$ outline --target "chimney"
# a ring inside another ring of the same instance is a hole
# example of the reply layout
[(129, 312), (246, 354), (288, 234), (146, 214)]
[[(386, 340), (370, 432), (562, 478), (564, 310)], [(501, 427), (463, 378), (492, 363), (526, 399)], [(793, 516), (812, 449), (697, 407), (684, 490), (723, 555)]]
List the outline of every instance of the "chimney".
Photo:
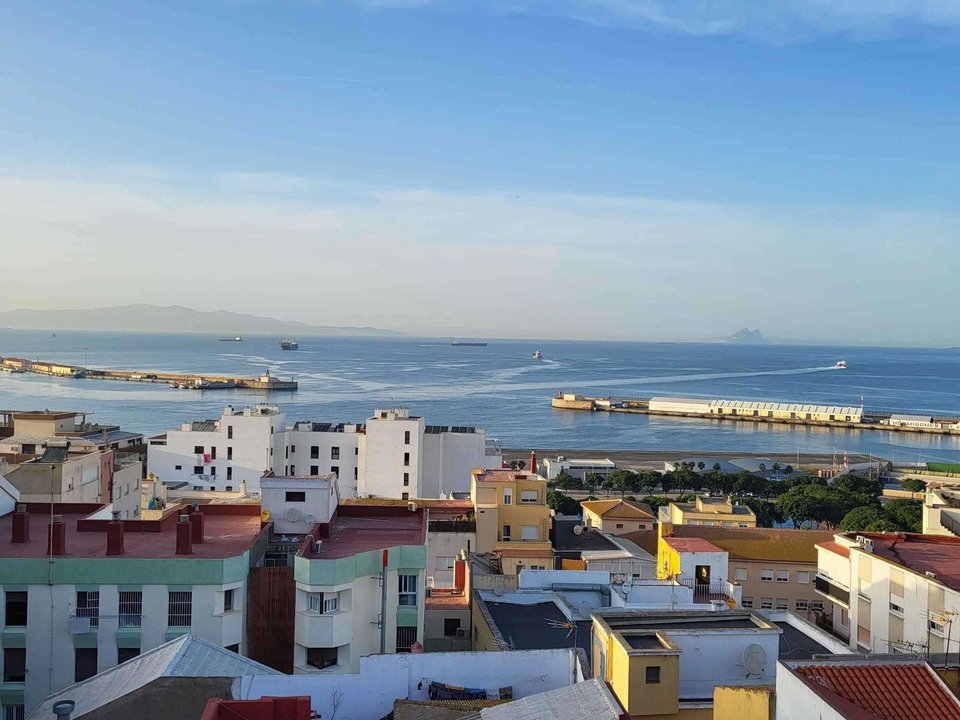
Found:
[(534, 474), (538, 474), (537, 461), (536, 453), (532, 449), (530, 457), (530, 472)]
[(75, 702), (70, 700), (63, 700), (65, 701), (60, 701), (54, 704), (52, 708), (54, 714), (58, 720), (70, 720), (71, 715), (75, 707)]
[(12, 519), (12, 543), (18, 543), (20, 544), (29, 542), (30, 538), (30, 517), (25, 504), (17, 504), (15, 513)]
[(181, 555), (192, 554), (192, 525), (189, 514), (180, 514), (176, 529), (176, 554)]
[(107, 526), (107, 543), (106, 556), (124, 555), (124, 525), (120, 517), (120, 511), (113, 511), (112, 515), (112, 519)]
[(204, 514), (199, 510), (199, 506), (195, 502), (189, 516), (192, 527), (191, 537), (194, 544), (202, 544), (204, 541)]
[(65, 526), (62, 515), (53, 515), (49, 525), (48, 538), (48, 555), (61, 556), (65, 554)]

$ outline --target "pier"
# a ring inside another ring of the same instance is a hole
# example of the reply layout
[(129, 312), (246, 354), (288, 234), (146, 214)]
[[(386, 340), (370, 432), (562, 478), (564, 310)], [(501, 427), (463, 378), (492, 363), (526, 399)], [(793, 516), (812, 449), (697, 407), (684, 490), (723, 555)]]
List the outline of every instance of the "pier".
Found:
[(249, 377), (208, 374), (185, 373), (144, 370), (115, 370), (88, 368), (44, 361), (12, 357), (2, 357), (0, 361), (0, 370), (12, 373), (32, 373), (72, 379), (90, 379), (165, 384), (177, 389), (208, 390), (233, 389), (244, 389), (262, 391), (294, 391), (298, 389), (298, 382), (291, 379), (280, 379), (272, 376), (267, 372), (258, 377)]
[(594, 412), (610, 412), (712, 420), (720, 422), (745, 422), (813, 426), (857, 430), (879, 430), (912, 433), (960, 436), (960, 416), (952, 416), (867, 409), (859, 406), (828, 406), (794, 403), (757, 402), (740, 400), (657, 397), (587, 397), (579, 394), (559, 392), (550, 402), (554, 409)]

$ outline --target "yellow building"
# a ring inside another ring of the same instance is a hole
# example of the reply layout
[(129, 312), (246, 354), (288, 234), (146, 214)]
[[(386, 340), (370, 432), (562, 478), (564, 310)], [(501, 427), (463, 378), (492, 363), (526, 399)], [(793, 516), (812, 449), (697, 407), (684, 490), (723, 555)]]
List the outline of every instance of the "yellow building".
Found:
[(756, 527), (756, 515), (749, 507), (744, 505), (734, 504), (730, 498), (697, 497), (693, 503), (684, 503), (672, 502), (666, 507), (660, 507), (660, 523), (671, 523), (675, 525), (698, 525), (724, 527)]
[(602, 532), (617, 535), (622, 535), (632, 532), (654, 529), (656, 520), (649, 509), (623, 499), (612, 499), (581, 502), (584, 524), (589, 527), (596, 528)]
[(476, 510), (476, 550), (480, 553), (493, 553), (500, 557), (502, 574), (515, 575), (523, 568), (553, 569), (553, 552), (549, 537), (551, 511), (546, 505), (547, 480), (539, 475), (508, 469), (477, 469), (472, 472), (471, 485), (471, 498)]

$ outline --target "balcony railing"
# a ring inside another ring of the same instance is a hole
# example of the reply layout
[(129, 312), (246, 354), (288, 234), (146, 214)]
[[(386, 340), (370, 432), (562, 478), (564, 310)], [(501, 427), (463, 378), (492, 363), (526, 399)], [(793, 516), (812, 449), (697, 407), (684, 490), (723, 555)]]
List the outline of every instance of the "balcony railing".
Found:
[(726, 602), (728, 600), (736, 600), (732, 584), (725, 580), (718, 580), (714, 579), (707, 583), (699, 582), (692, 578), (682, 578), (678, 578), (678, 584), (693, 589), (693, 601), (696, 603), (707, 603), (716, 600), (720, 600)]
[(850, 595), (849, 590), (844, 589), (835, 584), (823, 576), (817, 575), (814, 579), (815, 589), (822, 594), (830, 598), (838, 601), (845, 605), (849, 606)]
[(429, 532), (458, 533), (476, 533), (476, 522), (465, 520), (431, 520), (429, 523)]

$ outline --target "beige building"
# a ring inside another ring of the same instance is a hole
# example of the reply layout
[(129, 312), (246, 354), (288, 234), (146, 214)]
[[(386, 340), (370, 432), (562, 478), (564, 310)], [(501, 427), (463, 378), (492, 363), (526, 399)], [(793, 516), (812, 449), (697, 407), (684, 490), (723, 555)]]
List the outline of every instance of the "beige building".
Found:
[(693, 503), (684, 503), (672, 502), (667, 506), (662, 506), (659, 510), (659, 522), (677, 525), (694, 525), (743, 528), (756, 527), (756, 515), (748, 506), (736, 504), (729, 498), (697, 497)]
[(726, 578), (741, 587), (741, 606), (750, 609), (794, 612), (813, 621), (819, 612), (832, 616), (832, 604), (816, 591), (815, 583), (818, 556), (817, 544), (833, 540), (833, 533), (824, 531), (771, 528), (734, 528), (662, 525), (661, 534), (666, 537), (697, 538), (707, 541), (727, 554)]
[(649, 507), (621, 499), (612, 499), (581, 502), (584, 524), (588, 527), (597, 529), (602, 532), (617, 535), (624, 535), (631, 532), (650, 530), (655, 527), (656, 519)]
[(522, 568), (553, 569), (553, 550), (549, 538), (551, 511), (546, 505), (547, 480), (540, 475), (507, 469), (475, 470), (471, 474), (471, 498), (476, 510), (476, 553), (492, 553), (500, 559), (501, 572), (506, 575), (516, 575)]

